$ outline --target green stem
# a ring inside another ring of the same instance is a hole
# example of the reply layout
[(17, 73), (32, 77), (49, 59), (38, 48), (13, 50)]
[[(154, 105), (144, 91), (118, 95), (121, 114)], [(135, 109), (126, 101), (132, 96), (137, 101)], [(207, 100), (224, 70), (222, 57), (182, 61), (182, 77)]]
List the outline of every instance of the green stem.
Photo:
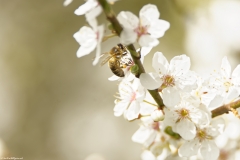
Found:
[[(98, 0), (99, 3), (102, 7), (107, 19), (109, 20), (112, 25), (112, 26), (116, 32), (117, 35), (120, 36), (121, 32), (123, 29), (117, 19), (111, 7), (106, 0)], [(136, 50), (133, 44), (131, 44), (127, 46), (127, 47), (130, 53), (135, 64), (138, 65), (139, 70), (137, 71), (139, 72), (135, 75), (138, 79), (141, 73), (145, 73), (145, 70), (140, 60), (141, 56)], [(158, 108), (163, 109), (164, 105), (162, 99), (159, 94), (157, 90), (148, 90), (151, 95), (156, 102), (158, 106)]]

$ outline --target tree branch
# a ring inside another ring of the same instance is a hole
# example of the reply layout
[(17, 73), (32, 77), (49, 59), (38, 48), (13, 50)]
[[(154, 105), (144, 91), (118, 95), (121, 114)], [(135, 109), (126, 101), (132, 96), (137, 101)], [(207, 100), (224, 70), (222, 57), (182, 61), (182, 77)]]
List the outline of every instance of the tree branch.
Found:
[[(98, 0), (99, 3), (102, 7), (105, 14), (107, 18), (111, 23), (113, 28), (118, 36), (120, 36), (122, 30), (123, 30), (114, 13), (110, 6), (106, 0)], [(145, 72), (144, 68), (140, 60), (141, 56), (136, 50), (133, 44), (131, 44), (127, 46), (127, 47), (130, 53), (135, 64), (138, 65), (138, 73), (135, 75), (138, 79), (140, 75), (140, 74)], [(163, 109), (164, 106), (163, 101), (159, 94), (157, 90), (148, 90), (152, 97), (153, 97), (157, 104), (160, 109)]]
[(223, 105), (213, 110), (212, 111), (212, 118), (216, 117), (217, 116), (221, 115), (225, 113), (227, 113), (233, 109), (236, 109), (240, 107), (240, 99), (236, 101), (225, 105)]

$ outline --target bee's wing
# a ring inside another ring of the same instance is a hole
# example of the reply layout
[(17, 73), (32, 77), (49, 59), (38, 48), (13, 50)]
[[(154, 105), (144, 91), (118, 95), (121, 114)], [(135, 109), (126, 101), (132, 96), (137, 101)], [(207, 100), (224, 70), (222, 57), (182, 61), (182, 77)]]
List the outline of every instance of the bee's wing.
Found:
[(113, 56), (109, 56), (107, 57), (101, 62), (101, 66), (102, 66), (108, 62), (112, 57)]

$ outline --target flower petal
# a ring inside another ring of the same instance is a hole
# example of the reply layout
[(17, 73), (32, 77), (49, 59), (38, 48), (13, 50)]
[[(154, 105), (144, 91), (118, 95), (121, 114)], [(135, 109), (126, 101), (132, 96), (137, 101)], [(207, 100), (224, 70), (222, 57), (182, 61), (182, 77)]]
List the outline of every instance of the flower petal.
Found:
[(156, 5), (148, 4), (144, 6), (143, 6), (141, 10), (140, 9), (139, 17), (143, 17), (143, 16), (147, 18), (147, 19), (151, 21), (154, 20), (158, 19), (160, 16), (160, 14)]
[(158, 75), (159, 74), (153, 73), (143, 73), (141, 74), (139, 80), (140, 78), (141, 85), (147, 89), (152, 90), (159, 88), (161, 86), (162, 82)]
[(115, 81), (120, 79), (121, 78), (115, 75), (112, 76), (107, 79), (110, 81)]
[[(141, 51), (141, 58), (144, 57), (151, 51), (152, 47), (142, 47), (140, 51)], [(142, 59), (141, 61), (143, 62)]]
[(87, 21), (91, 21), (90, 20), (95, 18), (100, 15), (102, 11), (102, 7), (100, 5), (96, 7), (91, 10), (85, 14), (86, 18)]
[(221, 69), (221, 73), (224, 77), (229, 78), (230, 78), (231, 71), (231, 67), (229, 62), (226, 56), (222, 59)]
[(97, 43), (95, 41), (94, 43), (93, 41), (92, 46), (86, 47), (84, 46), (80, 46), (77, 52), (77, 57), (79, 58), (86, 55), (90, 54), (96, 47)]
[[(212, 127), (217, 129), (219, 133), (219, 134), (223, 133), (225, 126), (225, 122), (223, 118), (214, 118), (213, 120), (212, 118), (211, 125)], [(209, 134), (212, 136), (217, 136), (219, 135), (215, 135)]]
[(153, 142), (157, 134), (158, 133), (154, 130), (150, 128), (147, 128), (143, 126), (141, 126), (134, 134), (132, 137), (132, 141), (142, 144), (147, 147)]
[(84, 15), (85, 14), (98, 5), (98, 2), (94, 0), (88, 0), (87, 2), (80, 6), (78, 7), (80, 8), (76, 9), (74, 13), (79, 16), (80, 15)]
[(123, 27), (123, 28), (127, 28), (133, 30), (138, 27), (139, 23), (139, 20), (137, 16), (130, 12), (126, 11), (122, 11), (118, 14), (117, 18), (119, 22)]
[(168, 87), (164, 89), (163, 89), (162, 93), (162, 97), (164, 105), (167, 107), (173, 107), (178, 104), (180, 103), (181, 99), (180, 94), (178, 90), (172, 87)]
[(141, 159), (144, 160), (156, 160), (155, 156), (153, 155), (151, 151), (147, 150), (143, 150), (145, 151), (141, 154)]
[(179, 55), (181, 56), (176, 56), (172, 59), (171, 59), (169, 67), (172, 74), (177, 75), (175, 76), (180, 76), (188, 72), (190, 68), (190, 58), (188, 56), (184, 55)]
[(73, 0), (65, 0), (63, 4), (64, 6), (68, 6), (71, 2), (72, 3)]
[(97, 41), (96, 34), (93, 30), (93, 29), (89, 27), (83, 26), (80, 30), (73, 35), (73, 36), (78, 43), (82, 46), (89, 47), (93, 45), (92, 43), (96, 41)]
[(240, 86), (240, 63), (234, 70), (232, 74), (232, 81), (234, 85), (236, 85)]
[(154, 39), (151, 35), (145, 34), (146, 35), (142, 35), (139, 39), (138, 42), (140, 46), (145, 47), (154, 47), (158, 45), (159, 43), (159, 42), (155, 37)]
[(125, 45), (128, 45), (135, 42), (137, 39), (137, 35), (134, 31), (130, 29), (124, 28), (121, 33), (120, 36), (120, 42)]
[(208, 108), (211, 110), (216, 109), (214, 108), (220, 107), (223, 103), (224, 97), (220, 96), (221, 95), (216, 95), (212, 100), (209, 105)]
[(202, 147), (200, 148), (200, 152), (204, 160), (217, 160), (219, 156), (220, 152), (219, 153), (219, 149), (216, 145), (214, 141), (208, 140), (210, 141), (206, 141), (202, 142)]
[(149, 32), (151, 36), (155, 38), (159, 38), (163, 36), (165, 33), (165, 31), (169, 29), (170, 25), (170, 23), (164, 20), (162, 20), (158, 19), (158, 20), (153, 21), (148, 29), (148, 34)]
[(101, 42), (103, 37), (104, 27), (103, 25), (97, 27), (98, 32), (96, 33), (98, 33), (98, 37), (97, 41), (98, 43), (97, 44), (97, 48), (95, 60), (93, 61), (93, 65), (96, 65), (98, 62), (100, 58), (101, 52)]
[(156, 72), (160, 74), (166, 74), (168, 70), (169, 64), (167, 60), (164, 55), (160, 52), (156, 52), (153, 57), (152, 61), (152, 65)]
[(194, 140), (185, 142), (180, 148), (179, 147), (178, 153), (180, 157), (190, 157), (197, 154), (200, 147), (200, 146), (199, 142), (195, 139)]
[(128, 106), (129, 102), (125, 101), (120, 101), (119, 103), (118, 101), (114, 108), (114, 115), (117, 116), (117, 117), (122, 115)]
[(176, 132), (179, 133), (182, 138), (186, 140), (191, 140), (195, 137), (196, 133), (196, 128), (194, 124), (194, 123), (187, 119), (183, 119), (176, 123)]
[(138, 118), (138, 117), (140, 110), (140, 106), (139, 102), (135, 101), (133, 101), (130, 105), (127, 111), (126, 116), (129, 121), (134, 119)]

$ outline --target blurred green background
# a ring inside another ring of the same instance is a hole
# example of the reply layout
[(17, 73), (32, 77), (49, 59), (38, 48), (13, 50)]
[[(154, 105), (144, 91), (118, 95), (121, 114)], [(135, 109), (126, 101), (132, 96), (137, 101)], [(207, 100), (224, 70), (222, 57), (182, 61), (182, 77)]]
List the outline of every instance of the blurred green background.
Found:
[[(40, 1), (34, 0), (0, 0), (0, 7), (0, 118), (0, 130), (1, 148), (0, 157), (12, 156), (17, 157), (22, 157), (26, 160), (64, 160), (68, 159), (83, 160), (139, 160), (142, 146), (131, 141), (131, 137), (138, 128), (138, 122), (128, 122), (121, 117), (117, 118), (113, 116), (114, 99), (113, 95), (117, 92), (117, 82), (110, 82), (106, 79), (112, 75), (107, 65), (100, 67), (100, 65), (92, 66), (92, 62), (95, 52), (80, 59), (76, 58), (76, 52), (80, 45), (71, 36), (87, 23), (84, 16), (75, 16), (73, 11), (85, 2), (81, 0), (75, 0), (67, 7), (63, 7), (63, 0), (44, 0)], [(144, 63), (147, 71), (151, 71), (151, 59), (154, 51), (162, 51), (170, 60), (174, 55), (186, 54), (192, 57), (193, 69), (203, 75), (213, 68), (218, 69), (223, 55), (228, 55), (233, 67), (239, 62), (240, 22), (240, 5), (238, 0), (204, 0), (200, 1), (184, 0), (120, 0), (114, 4), (113, 8), (117, 14), (122, 10), (131, 11), (137, 15), (142, 6), (149, 3), (156, 4), (161, 14), (160, 18), (170, 22), (171, 27), (160, 40), (160, 45), (154, 48), (146, 58)], [(108, 51), (119, 42), (117, 37), (102, 44), (102, 52)], [(99, 23), (107, 24), (102, 14), (99, 18)], [(100, 155), (92, 158), (95, 154)], [(202, 65), (206, 68), (201, 69)]]

